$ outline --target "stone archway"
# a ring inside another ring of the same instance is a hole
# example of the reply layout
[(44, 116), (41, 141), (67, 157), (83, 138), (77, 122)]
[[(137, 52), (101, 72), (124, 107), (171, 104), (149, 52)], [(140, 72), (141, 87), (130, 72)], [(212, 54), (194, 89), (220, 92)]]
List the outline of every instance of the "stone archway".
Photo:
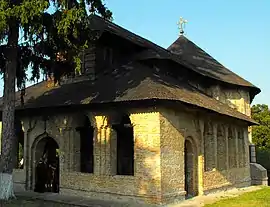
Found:
[(184, 147), (185, 153), (184, 159), (185, 163), (185, 184), (186, 198), (190, 198), (198, 195), (198, 155), (196, 145), (192, 138), (187, 138), (185, 141), (185, 149)]
[(45, 172), (44, 173), (42, 177), (46, 179), (49, 177), (52, 179), (51, 175), (52, 173), (48, 173), (53, 171), (53, 177), (54, 177), (57, 183), (55, 188), (54, 184), (50, 185), (47, 185), (46, 183), (46, 187), (45, 192), (51, 192), (58, 193), (59, 191), (59, 154), (58, 156), (59, 149), (59, 145), (55, 139), (46, 134), (45, 134), (37, 138), (36, 138), (36, 139), (32, 146), (32, 169), (31, 178), (32, 176), (31, 183), (31, 189), (35, 191), (37, 184), (40, 180), (40, 176), (38, 171), (40, 171), (38, 166), (42, 163), (43, 168)]

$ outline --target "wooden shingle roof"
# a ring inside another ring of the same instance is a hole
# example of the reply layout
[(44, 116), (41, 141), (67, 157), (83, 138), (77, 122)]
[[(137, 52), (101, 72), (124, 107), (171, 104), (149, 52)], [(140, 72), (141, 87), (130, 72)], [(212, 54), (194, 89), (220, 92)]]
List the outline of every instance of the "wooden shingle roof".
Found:
[(203, 50), (191, 41), (184, 36), (182, 34), (175, 42), (168, 47), (168, 50), (174, 54), (175, 54), (183, 61), (188, 62), (193, 64), (193, 68), (199, 73), (206, 76), (216, 79), (218, 79), (231, 84), (244, 86), (257, 88), (256, 86), (234, 73), (224, 66)]
[[(107, 73), (99, 74), (96, 80), (85, 80), (77, 82), (63, 84), (63, 85), (51, 88), (48, 88), (46, 82), (42, 82), (26, 89), (26, 92), (24, 100), (25, 104), (21, 108), (20, 95), (21, 94), (17, 93), (16, 100), (17, 109), (27, 109), (47, 107), (55, 107), (71, 105), (85, 105), (95, 103), (106, 103), (145, 100), (168, 100), (193, 105), (202, 109), (206, 109), (224, 115), (236, 118), (251, 123), (255, 123), (251, 118), (210, 97), (202, 93), (185, 82), (178, 80), (173, 77), (169, 76), (162, 72), (153, 68), (150, 68), (137, 62), (131, 62), (115, 69), (112, 73)], [(2, 105), (2, 100), (0, 100), (0, 105)]]
[(181, 36), (167, 49), (163, 48), (152, 42), (129, 31), (109, 21), (105, 20), (98, 16), (92, 15), (89, 19), (90, 24), (94, 29), (99, 30), (105, 32), (109, 32), (116, 35), (126, 39), (142, 47), (148, 48), (144, 55), (144, 59), (151, 58), (168, 59), (177, 63), (206, 77), (210, 78), (229, 84), (239, 86), (247, 87), (251, 89), (251, 99), (261, 91), (258, 87), (254, 86), (253, 84), (234, 73), (225, 67), (196, 45), (185, 37)]

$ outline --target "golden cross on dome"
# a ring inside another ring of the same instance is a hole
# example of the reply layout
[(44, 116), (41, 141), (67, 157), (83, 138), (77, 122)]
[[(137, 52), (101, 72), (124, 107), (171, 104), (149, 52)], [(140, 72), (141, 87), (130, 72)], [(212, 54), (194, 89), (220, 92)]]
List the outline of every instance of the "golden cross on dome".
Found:
[(186, 23), (187, 23), (189, 22), (182, 17), (180, 17), (180, 19), (178, 23), (177, 22), (178, 26), (179, 30), (180, 28), (180, 35), (183, 35), (184, 34), (184, 30), (183, 29)]

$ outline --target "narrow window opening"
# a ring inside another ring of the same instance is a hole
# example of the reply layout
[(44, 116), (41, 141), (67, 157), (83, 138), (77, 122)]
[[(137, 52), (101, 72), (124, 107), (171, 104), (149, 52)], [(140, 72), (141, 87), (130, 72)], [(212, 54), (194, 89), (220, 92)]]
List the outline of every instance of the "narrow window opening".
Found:
[(117, 175), (128, 175), (133, 176), (134, 174), (134, 142), (133, 127), (130, 120), (128, 115), (124, 115), (118, 125), (113, 126), (117, 133)]
[(94, 164), (93, 145), (93, 135), (94, 129), (91, 125), (91, 123), (88, 117), (86, 116), (85, 115), (83, 126), (79, 127), (78, 130), (80, 133), (80, 171), (83, 173), (93, 173), (94, 171)]

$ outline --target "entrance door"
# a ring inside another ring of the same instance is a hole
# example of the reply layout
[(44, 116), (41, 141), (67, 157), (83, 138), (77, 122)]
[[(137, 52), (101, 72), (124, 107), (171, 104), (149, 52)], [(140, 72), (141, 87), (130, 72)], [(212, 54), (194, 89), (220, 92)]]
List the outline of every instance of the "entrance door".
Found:
[(35, 166), (34, 178), (35, 176), (34, 183), (34, 191), (42, 193), (43, 192), (51, 192), (58, 193), (59, 191), (59, 157), (58, 153), (59, 151), (59, 147), (55, 140), (53, 138), (47, 137), (40, 140), (37, 144), (35, 154)]
[(186, 140), (185, 143), (185, 184), (186, 198), (190, 198), (196, 196), (197, 194), (197, 168), (198, 170), (197, 163), (196, 154), (192, 143), (190, 140)]

